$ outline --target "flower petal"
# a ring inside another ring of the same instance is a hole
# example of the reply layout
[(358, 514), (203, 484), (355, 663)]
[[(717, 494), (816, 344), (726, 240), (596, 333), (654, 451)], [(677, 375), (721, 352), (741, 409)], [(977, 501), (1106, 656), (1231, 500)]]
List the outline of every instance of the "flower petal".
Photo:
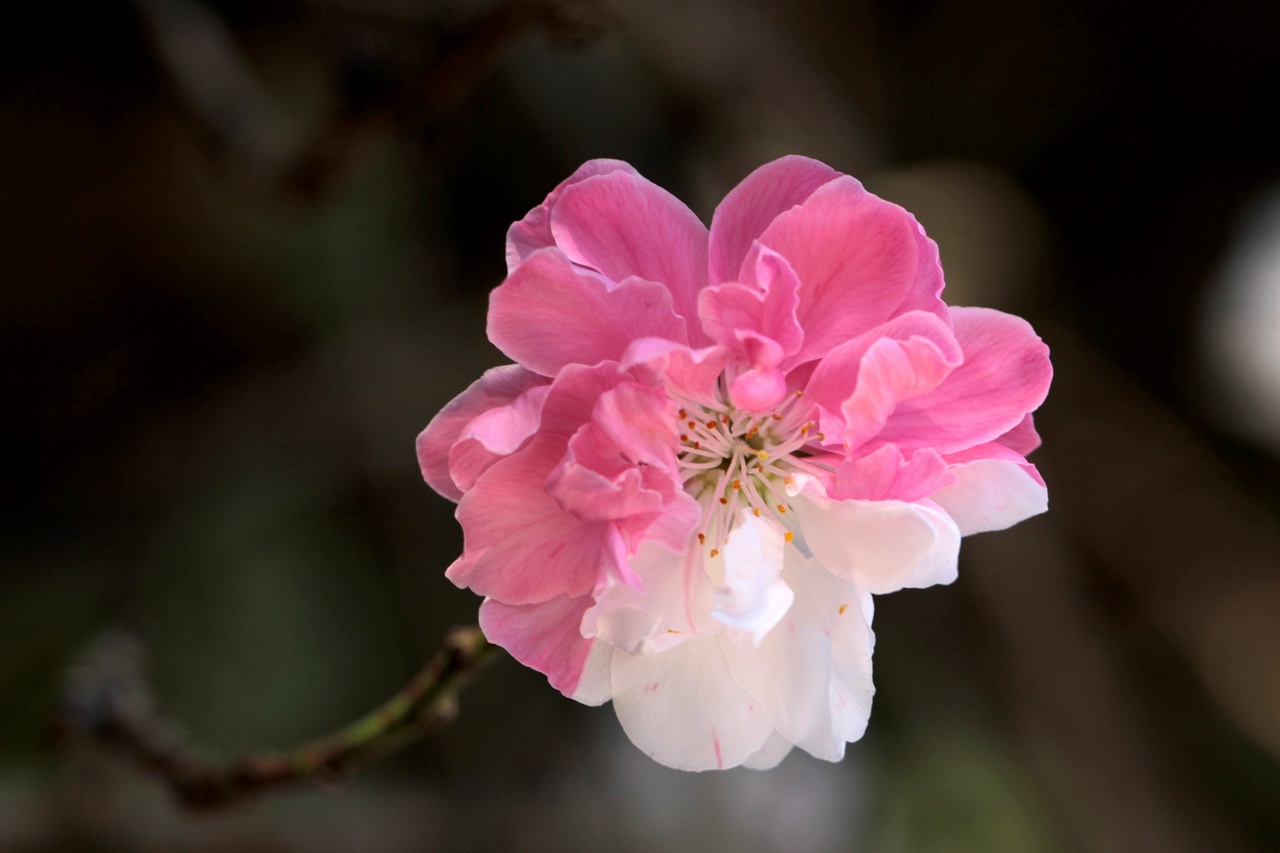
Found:
[(633, 655), (615, 649), (612, 662), (612, 691), (615, 710), (626, 735), (644, 752), (666, 766), (684, 770), (722, 769), (739, 765), (761, 749), (774, 729), (767, 715), (749, 695), (733, 682), (717, 635), (694, 636), (663, 652)]
[(930, 497), (951, 516), (964, 536), (975, 533), (1005, 529), (1025, 519), (1047, 511), (1048, 507), (1047, 490), (1035, 467), (1013, 451), (999, 444), (991, 443), (948, 457), (957, 480), (934, 494)]
[[(450, 451), (468, 425), (487, 411), (510, 404), (533, 387), (547, 384), (547, 379), (518, 365), (507, 365), (491, 369), (443, 408), (416, 439), (417, 455), (424, 478), (429, 485), (444, 497), (457, 501), (462, 497), (463, 491), (454, 481), (450, 473)], [(512, 438), (518, 429), (513, 426)]]
[(946, 454), (991, 441), (1015, 429), (1045, 399), (1052, 376), (1048, 348), (1023, 319), (990, 309), (953, 308), (952, 315), (956, 337), (964, 351), (964, 361), (934, 391), (898, 406), (879, 437), (902, 447), (929, 447)]
[(846, 452), (860, 446), (879, 433), (902, 402), (932, 391), (963, 362), (963, 352), (944, 320), (922, 311), (913, 311), (902, 315), (834, 349), (819, 362), (805, 389), (807, 400), (820, 407), (819, 426), (827, 446), (842, 446)]
[(602, 665), (609, 651), (606, 644), (583, 637), (579, 631), (582, 615), (591, 604), (590, 597), (573, 598), (561, 596), (544, 602), (527, 605), (509, 605), (491, 598), (484, 601), (479, 610), (479, 625), (489, 641), (504, 648), (523, 664), (545, 674), (552, 686), (565, 695), (587, 704), (598, 705), (609, 699), (609, 681), (606, 667)]
[[(615, 172), (586, 179), (567, 188), (551, 212), (551, 228), (557, 244), (573, 262), (595, 270), (615, 282), (634, 277), (665, 285), (670, 291), (676, 312), (695, 326), (697, 293), (706, 283), (707, 229), (685, 205), (669, 193), (637, 175)], [(701, 333), (691, 327), (690, 343), (702, 344)]]
[(780, 214), (803, 202), (821, 186), (840, 177), (840, 173), (817, 161), (792, 154), (761, 166), (749, 175), (725, 197), (714, 213), (710, 231), (709, 261), (710, 283), (715, 284), (736, 280), (741, 266), (753, 243)]
[(915, 501), (932, 495), (941, 488), (955, 482), (956, 475), (948, 470), (947, 461), (930, 449), (917, 450), (907, 458), (894, 445), (884, 445), (871, 453), (843, 461), (837, 469), (828, 492), (829, 496), (840, 499)]
[(682, 342), (686, 340), (685, 322), (673, 312), (671, 295), (663, 284), (626, 276), (613, 285), (597, 276), (575, 269), (564, 255), (553, 249), (532, 254), (491, 294), (488, 321), (489, 340), (510, 357), (536, 372), (552, 377), (568, 364), (591, 365), (620, 358), (634, 339), (648, 336), (663, 337)]
[(622, 367), (631, 370), (637, 378), (651, 385), (662, 385), (693, 402), (714, 406), (718, 404), (717, 393), (719, 378), (729, 359), (729, 353), (724, 347), (716, 346), (695, 350), (672, 341), (655, 338), (643, 338), (633, 342), (621, 360)]
[(904, 312), (921, 309), (945, 318), (946, 307), (938, 297), (942, 287), (941, 271), (929, 269), (935, 262), (914, 218), (904, 210), (867, 192), (857, 180), (845, 175), (818, 188), (804, 203), (777, 217), (759, 239), (787, 259), (801, 281), (797, 317), (805, 335), (803, 346), (791, 361), (794, 365), (823, 355), (836, 346)]
[(811, 486), (791, 500), (805, 544), (817, 559), (834, 574), (852, 581), (861, 589), (874, 594), (884, 594), (908, 587), (917, 588), (949, 583), (956, 579), (960, 533), (949, 515), (932, 502), (833, 500), (821, 495)]
[(453, 583), (510, 604), (527, 604), (549, 600), (560, 595), (582, 596), (593, 590), (603, 564), (602, 555), (609, 542), (606, 523), (582, 521), (566, 511), (546, 492), (547, 479), (564, 454), (565, 441), (557, 436), (538, 435), (525, 449), (492, 465), (460, 501), (456, 515), (464, 531), (465, 551), (445, 573)]
[(788, 549), (787, 581), (795, 588), (795, 603), (791, 611), (756, 649), (725, 649), (735, 681), (760, 702), (780, 735), (818, 758), (835, 761), (843, 757), (846, 741), (860, 737), (871, 709), (871, 634), (859, 601), (864, 595), (852, 584), (831, 574), (817, 560), (806, 560), (794, 549)]
[(591, 177), (619, 172), (639, 176), (635, 169), (623, 161), (607, 159), (594, 159), (586, 162), (549, 194), (541, 205), (533, 209), (520, 221), (511, 225), (507, 235), (506, 260), (509, 272), (514, 271), (519, 264), (536, 251), (556, 245), (551, 230), (551, 211), (566, 188)]
[(785, 551), (784, 528), (774, 521), (753, 515), (749, 508), (740, 512), (737, 526), (730, 533), (722, 554), (711, 561), (717, 565), (707, 569), (719, 582), (715, 589), (715, 606), (710, 615), (720, 623), (747, 633), (753, 646), (758, 646), (762, 640), (786, 614), (794, 599), (793, 591), (781, 578)]
[(712, 599), (711, 585), (705, 571), (702, 554), (695, 549), (675, 554), (652, 542), (643, 544), (637, 555), (631, 559), (631, 569), (640, 580), (641, 590), (618, 583), (596, 592), (596, 603), (584, 616), (582, 630), (585, 636), (597, 636), (630, 653), (641, 651), (648, 653), (660, 652), (685, 641), (689, 636), (716, 630), (719, 625), (709, 617)]
[(767, 770), (777, 766), (795, 748), (793, 744), (775, 731), (758, 751), (745, 760), (741, 766), (751, 769), (760, 770)]

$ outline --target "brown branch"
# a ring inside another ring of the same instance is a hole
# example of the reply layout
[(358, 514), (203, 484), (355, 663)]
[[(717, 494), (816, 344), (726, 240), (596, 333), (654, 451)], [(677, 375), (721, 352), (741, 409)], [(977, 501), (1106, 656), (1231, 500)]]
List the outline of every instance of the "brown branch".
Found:
[(137, 642), (117, 634), (103, 637), (91, 645), (80, 662), (70, 670), (54, 732), (64, 737), (77, 735), (119, 747), (133, 755), (140, 765), (162, 777), (180, 802), (193, 810), (223, 807), (259, 793), (308, 780), (327, 783), (347, 776), (366, 764), (449, 724), (457, 714), (457, 696), (481, 668), (496, 657), (499, 648), (488, 643), (477, 627), (460, 627), (448, 632), (442, 650), (396, 694), (381, 706), (336, 732), (286, 751), (252, 754), (224, 762), (207, 760), (185, 744), (174, 725), (157, 715), (142, 675), (143, 650)]

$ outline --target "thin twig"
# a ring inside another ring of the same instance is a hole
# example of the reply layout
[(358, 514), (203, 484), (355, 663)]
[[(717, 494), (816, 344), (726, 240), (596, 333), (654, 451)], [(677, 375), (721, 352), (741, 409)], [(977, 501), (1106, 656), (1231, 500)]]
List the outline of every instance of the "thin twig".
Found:
[(252, 754), (224, 762), (207, 760), (183, 743), (176, 727), (156, 714), (141, 672), (143, 654), (139, 644), (118, 635), (105, 636), (91, 646), (82, 660), (70, 671), (55, 728), (62, 735), (81, 735), (120, 747), (133, 755), (140, 765), (162, 776), (180, 802), (192, 809), (211, 809), (226, 806), (262, 792), (308, 780), (327, 783), (347, 776), (362, 766), (445, 726), (457, 716), (457, 695), (484, 665), (495, 659), (499, 648), (488, 643), (477, 627), (459, 627), (447, 634), (442, 650), (397, 693), (384, 704), (341, 730), (286, 751)]

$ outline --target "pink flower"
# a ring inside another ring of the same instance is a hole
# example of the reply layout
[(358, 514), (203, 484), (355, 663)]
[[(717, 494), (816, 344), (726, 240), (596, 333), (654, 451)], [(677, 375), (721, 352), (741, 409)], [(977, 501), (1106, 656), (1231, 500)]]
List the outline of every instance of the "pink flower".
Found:
[(1046, 396), (1052, 374), (1047, 349), (1025, 321), (997, 311), (945, 306), (937, 248), (910, 214), (819, 162), (788, 156), (751, 173), (717, 208), (709, 231), (683, 204), (620, 161), (587, 162), (507, 233), (508, 278), (491, 295), (488, 336), (516, 364), (492, 369), (446, 407), (417, 439), (426, 482), (458, 504), (466, 549), (446, 575), (483, 596), (479, 621), (487, 636), (572, 698), (592, 705), (611, 700), (627, 735), (654, 759), (675, 768), (771, 767), (795, 747), (833, 761), (865, 731), (871, 706), (872, 595), (954, 581), (960, 536), (1009, 526), (1048, 508), (1045, 485), (1025, 455), (1040, 443), (1029, 415)]

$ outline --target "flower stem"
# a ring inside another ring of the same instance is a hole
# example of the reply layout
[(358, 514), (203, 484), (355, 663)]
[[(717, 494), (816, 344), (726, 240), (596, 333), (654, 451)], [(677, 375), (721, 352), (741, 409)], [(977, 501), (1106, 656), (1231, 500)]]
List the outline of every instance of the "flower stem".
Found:
[(455, 628), (446, 635), (442, 649), (401, 690), (377, 708), (340, 730), (285, 751), (251, 754), (223, 762), (207, 760), (181, 741), (174, 726), (153, 712), (151, 698), (141, 675), (143, 653), (140, 644), (118, 635), (105, 636), (91, 646), (80, 663), (70, 671), (54, 731), (64, 735), (78, 734), (117, 746), (132, 754), (141, 766), (161, 776), (181, 803), (191, 809), (212, 809), (227, 806), (256, 794), (308, 780), (332, 783), (375, 760), (447, 725), (457, 716), (457, 695), (485, 665), (495, 659), (500, 649), (488, 643), (477, 626)]

